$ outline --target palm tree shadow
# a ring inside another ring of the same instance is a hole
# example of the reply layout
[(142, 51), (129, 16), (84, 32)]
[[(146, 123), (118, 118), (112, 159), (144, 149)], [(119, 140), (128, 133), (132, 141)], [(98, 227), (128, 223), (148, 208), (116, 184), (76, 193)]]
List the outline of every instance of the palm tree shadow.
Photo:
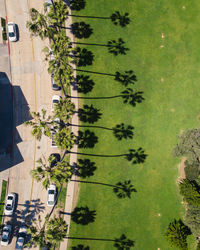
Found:
[(87, 130), (83, 131), (78, 131), (78, 137), (77, 139), (78, 143), (78, 147), (81, 148), (93, 148), (98, 141), (98, 138), (93, 131), (92, 133), (90, 130)]
[(93, 32), (93, 29), (89, 26), (91, 25), (84, 23), (86, 22), (76, 22), (71, 25), (71, 31), (72, 33), (75, 37), (80, 39), (85, 38), (89, 38)]
[(71, 56), (75, 59), (71, 62), (74, 63), (78, 66), (80, 67), (83, 66), (92, 65), (94, 58), (94, 57), (93, 53), (85, 48), (76, 47), (74, 51), (73, 52), (73, 56)]
[(78, 114), (80, 121), (85, 122), (92, 123), (96, 122), (101, 118), (102, 114), (99, 109), (93, 107), (93, 105), (89, 105), (91, 106), (85, 104), (84, 106), (83, 104), (83, 108), (79, 108), (78, 113)]
[(73, 172), (75, 175), (80, 177), (83, 178), (89, 177), (94, 175), (94, 171), (98, 168), (95, 166), (95, 162), (90, 161), (90, 159), (78, 159), (78, 163), (75, 163), (73, 166)]
[(88, 210), (90, 209), (86, 206), (84, 207), (76, 207), (71, 214), (71, 218), (75, 223), (83, 225), (88, 225), (88, 224), (93, 222), (95, 221), (96, 211), (94, 210)]
[(72, 250), (90, 250), (89, 246), (85, 246), (81, 244), (80, 244), (76, 246), (72, 246)]
[(128, 250), (135, 246), (135, 241), (127, 238), (125, 234), (123, 234), (119, 237), (121, 238), (110, 239), (96, 238), (91, 238), (87, 237), (89, 238), (79, 237), (71, 237), (67, 236), (66, 238), (71, 239), (86, 240), (90, 240), (103, 241), (114, 242), (114, 247), (118, 249), (119, 250)]
[(76, 90), (80, 93), (82, 93), (86, 94), (90, 92), (93, 88), (95, 84), (93, 80), (89, 78), (91, 77), (87, 75), (83, 75), (83, 74), (81, 75), (76, 75), (78, 76), (74, 79), (73, 84), (74, 90)]
[(85, 8), (86, 3), (85, 0), (63, 0), (71, 9), (72, 10), (79, 11)]

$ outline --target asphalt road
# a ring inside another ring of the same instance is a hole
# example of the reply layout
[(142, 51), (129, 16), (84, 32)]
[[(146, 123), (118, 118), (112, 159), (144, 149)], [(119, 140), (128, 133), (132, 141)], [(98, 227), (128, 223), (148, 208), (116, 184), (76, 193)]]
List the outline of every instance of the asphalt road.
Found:
[(43, 9), (43, 1), (39, 0), (6, 0), (6, 13), (8, 22), (14, 22), (18, 25), (19, 33), (19, 41), (10, 43), (10, 55), (11, 75), (13, 90), (14, 106), (13, 104), (14, 118), (14, 138), (12, 159), (10, 165), (8, 163), (6, 171), (9, 169), (9, 183), (8, 192), (15, 192), (18, 198), (16, 211), (14, 217), (5, 217), (4, 222), (13, 224), (13, 235), (11, 243), (8, 247), (2, 247), (2, 249), (15, 249), (17, 229), (26, 222), (36, 218), (36, 220), (39, 213), (44, 217), (50, 210), (46, 205), (47, 195), (47, 191), (43, 189), (41, 184), (33, 181), (30, 175), (30, 171), (35, 168), (35, 161), (39, 158), (44, 156), (46, 159), (52, 153), (58, 151), (51, 148), (49, 139), (43, 136), (42, 140), (39, 143), (31, 134), (31, 129), (23, 125), (24, 122), (30, 119), (29, 111), (39, 111), (43, 108), (50, 112), (51, 108), (51, 101), (53, 94), (59, 94), (51, 89), (51, 85), (50, 76), (47, 71), (47, 67), (42, 50), (49, 41), (43, 41), (39, 38), (31, 38), (29, 32), (26, 28), (26, 23), (29, 18), (29, 9), (33, 7), (40, 11)]

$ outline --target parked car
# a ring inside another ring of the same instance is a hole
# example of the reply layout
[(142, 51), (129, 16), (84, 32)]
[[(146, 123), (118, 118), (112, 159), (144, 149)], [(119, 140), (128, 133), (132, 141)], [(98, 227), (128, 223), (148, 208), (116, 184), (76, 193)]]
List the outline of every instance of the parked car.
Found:
[(11, 193), (7, 195), (5, 207), (4, 212), (4, 214), (9, 216), (13, 214), (15, 207), (16, 198), (16, 194), (15, 193)]
[(10, 225), (5, 225), (3, 228), (2, 232), (1, 243), (2, 246), (7, 246), (9, 244), (11, 236), (12, 226)]
[(9, 41), (14, 42), (18, 41), (17, 40), (17, 28), (16, 24), (12, 22), (8, 22), (7, 29), (8, 27), (8, 35)]
[(54, 111), (55, 105), (56, 104), (58, 104), (60, 100), (60, 96), (56, 95), (55, 94), (52, 98), (52, 111)]
[(21, 228), (20, 226), (19, 232), (17, 238), (16, 245), (15, 249), (23, 249), (24, 243), (26, 238), (27, 232), (27, 228), (26, 226), (22, 226)]
[(47, 203), (48, 206), (52, 206), (55, 204), (56, 196), (56, 192), (57, 194), (56, 189), (56, 185), (54, 184), (50, 184), (49, 188), (48, 188)]
[[(54, 124), (51, 128), (51, 147), (54, 147), (52, 148), (57, 147), (56, 143), (55, 142), (55, 138), (56, 132), (58, 127), (55, 125)], [(55, 118), (54, 121), (54, 122), (58, 123), (58, 126), (60, 126), (60, 119), (59, 118)]]
[(62, 88), (61, 87), (57, 85), (54, 79), (54, 73), (52, 73), (51, 76), (52, 89), (56, 91), (58, 91)]
[(53, 153), (49, 156), (52, 157), (54, 157), (54, 159), (51, 163), (50, 166), (51, 168), (55, 166), (57, 163), (58, 162), (59, 162), (61, 158), (60, 156), (61, 155), (57, 153)]

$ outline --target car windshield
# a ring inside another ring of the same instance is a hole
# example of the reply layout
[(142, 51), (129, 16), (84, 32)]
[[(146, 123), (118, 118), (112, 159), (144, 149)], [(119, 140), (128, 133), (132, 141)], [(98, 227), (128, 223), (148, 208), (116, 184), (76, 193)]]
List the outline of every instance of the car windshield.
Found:
[(13, 198), (14, 197), (8, 196), (8, 200), (12, 200)]
[(3, 242), (7, 242), (8, 238), (5, 236), (3, 236), (2, 239)]
[(12, 207), (9, 203), (6, 207), (6, 210), (12, 210)]
[(58, 85), (55, 83), (53, 83), (53, 88), (58, 88)]
[(49, 190), (48, 193), (50, 194), (54, 194), (54, 190)]
[(14, 32), (9, 32), (9, 36), (12, 37), (16, 36), (15, 35)]

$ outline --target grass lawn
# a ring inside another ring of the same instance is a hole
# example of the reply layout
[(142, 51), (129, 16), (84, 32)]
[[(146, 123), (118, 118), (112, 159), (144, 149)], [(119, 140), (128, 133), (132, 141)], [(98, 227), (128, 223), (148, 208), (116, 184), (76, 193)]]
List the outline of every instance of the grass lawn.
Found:
[[(7, 181), (3, 180), (2, 183), (2, 187), (0, 201), (0, 216), (4, 215), (3, 214), (4, 210), (5, 197), (6, 193)], [(2, 217), (1, 217), (0, 222), (0, 226), (2, 222)]]
[[(130, 50), (126, 55), (120, 55), (116, 56), (109, 54), (106, 47), (88, 45), (84, 47), (93, 52), (94, 56), (93, 65), (80, 68), (103, 73), (114, 73), (121, 70), (134, 70), (138, 80), (132, 88), (144, 92), (145, 101), (135, 107), (123, 103), (121, 99), (99, 100), (84, 100), (83, 104), (92, 104), (101, 110), (102, 116), (100, 120), (94, 124), (110, 128), (122, 122), (129, 124), (135, 127), (133, 140), (126, 140), (118, 141), (110, 131), (99, 129), (91, 129), (98, 137), (98, 142), (93, 149), (83, 149), (84, 153), (109, 154), (127, 153), (128, 149), (144, 148), (148, 156), (144, 164), (134, 165), (122, 158), (89, 157), (96, 163), (97, 169), (93, 176), (84, 180), (113, 184), (125, 180), (131, 180), (137, 190), (131, 199), (118, 199), (113, 192), (111, 187), (84, 183), (80, 185), (80, 193), (77, 206), (88, 206), (90, 210), (96, 210), (95, 221), (85, 226), (76, 224), (72, 222), (70, 230), (70, 236), (84, 238), (91, 238), (91, 240), (74, 240), (70, 242), (71, 247), (80, 244), (89, 246), (91, 250), (109, 250), (114, 249), (113, 242), (105, 240), (118, 238), (124, 233), (128, 238), (135, 240), (135, 249), (142, 250), (172, 249), (166, 241), (163, 235), (170, 221), (176, 218), (182, 218), (184, 211), (178, 191), (176, 181), (179, 174), (178, 169), (179, 160), (173, 158), (171, 152), (173, 147), (177, 141), (177, 136), (183, 129), (194, 128), (199, 125), (200, 111), (200, 96), (199, 92), (200, 74), (200, 26), (198, 21), (200, 6), (200, 2), (196, 0), (188, 2), (181, 0), (142, 0), (129, 0), (125, 1), (113, 0), (108, 1), (100, 0), (86, 0), (86, 8), (74, 14), (102, 17), (108, 17), (117, 10), (130, 13), (131, 23), (125, 28), (113, 25), (110, 20), (93, 18), (74, 18), (73, 21), (83, 21), (90, 24), (93, 29), (93, 34), (87, 39), (81, 39), (82, 42), (106, 44), (108, 40), (122, 38)], [(124, 88), (110, 76), (90, 74), (95, 83), (94, 89), (86, 96), (110, 96), (119, 94)], [(92, 240), (94, 238), (102, 240)]]

